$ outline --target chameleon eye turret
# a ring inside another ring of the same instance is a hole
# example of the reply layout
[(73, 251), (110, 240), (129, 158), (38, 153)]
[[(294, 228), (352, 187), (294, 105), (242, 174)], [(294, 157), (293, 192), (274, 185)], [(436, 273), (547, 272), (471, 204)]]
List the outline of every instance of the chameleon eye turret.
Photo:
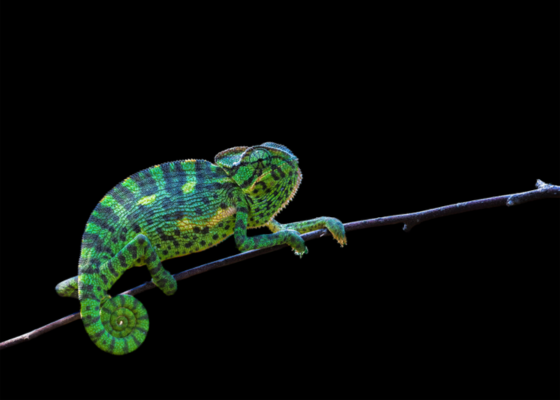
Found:
[[(78, 298), (81, 304), (81, 317), (90, 339), (101, 349), (111, 354), (122, 355), (135, 350), (145, 341), (149, 326), (148, 313), (140, 301), (131, 296), (122, 295), (111, 298), (108, 292), (125, 271), (133, 267), (146, 266), (156, 286), (167, 295), (173, 295), (178, 287), (173, 276), (163, 268), (162, 261), (206, 250), (233, 235), (237, 248), (243, 252), (287, 243), (299, 257), (308, 252), (300, 234), (327, 227), (341, 246), (347, 243), (344, 228), (338, 219), (327, 217), (280, 225), (274, 218), (294, 197), (302, 178), (297, 159), (288, 148), (270, 141), (258, 146), (230, 148), (217, 154), (213, 165), (210, 161), (189, 159), (159, 164), (128, 177), (108, 192), (96, 206), (87, 223), (83, 237), (77, 276), (59, 283), (55, 289), (60, 296)], [(247, 229), (267, 226), (272, 233), (248, 237)]]

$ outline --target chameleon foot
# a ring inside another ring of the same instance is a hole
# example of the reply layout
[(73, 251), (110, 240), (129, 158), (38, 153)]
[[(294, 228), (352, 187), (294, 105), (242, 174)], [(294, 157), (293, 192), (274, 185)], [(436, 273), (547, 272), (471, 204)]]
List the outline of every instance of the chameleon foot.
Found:
[(342, 247), (347, 244), (347, 241), (343, 224), (338, 219), (329, 217), (326, 220), (325, 225), (334, 238)]
[(153, 278), (152, 280), (157, 287), (161, 290), (168, 296), (172, 295), (176, 292), (177, 288), (177, 283), (174, 277), (166, 270), (162, 270), (161, 274), (158, 274), (157, 278)]
[(285, 237), (285, 243), (289, 245), (294, 251), (296, 255), (300, 256), (300, 259), (303, 255), (308, 253), (308, 249), (305, 245), (305, 241), (301, 238), (298, 232), (290, 229), (291, 230), (285, 230), (281, 232)]

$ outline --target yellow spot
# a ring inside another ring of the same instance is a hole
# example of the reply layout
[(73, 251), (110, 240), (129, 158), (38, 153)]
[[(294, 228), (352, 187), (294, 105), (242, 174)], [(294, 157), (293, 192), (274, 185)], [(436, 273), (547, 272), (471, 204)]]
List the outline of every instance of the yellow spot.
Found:
[(142, 197), (137, 203), (137, 204), (146, 205), (150, 204), (154, 202), (156, 198), (156, 197), (155, 193), (154, 195)]
[(177, 221), (178, 228), (183, 232), (188, 231), (190, 231), (197, 225), (191, 221), (186, 217), (185, 217), (182, 219)]
[(207, 220), (193, 221), (186, 217), (177, 221), (177, 225), (181, 232), (190, 231), (195, 227), (206, 227), (211, 228), (230, 216), (236, 213), (236, 208), (232, 206), (225, 209), (220, 209), (212, 216)]
[(205, 226), (212, 227), (216, 225), (236, 212), (236, 208), (234, 206), (230, 206), (229, 208), (223, 209), (220, 208), (215, 215), (211, 217), (210, 221)]
[(192, 191), (194, 188), (196, 184), (196, 182), (194, 181), (190, 181), (186, 183), (182, 186), (182, 191), (186, 194)]

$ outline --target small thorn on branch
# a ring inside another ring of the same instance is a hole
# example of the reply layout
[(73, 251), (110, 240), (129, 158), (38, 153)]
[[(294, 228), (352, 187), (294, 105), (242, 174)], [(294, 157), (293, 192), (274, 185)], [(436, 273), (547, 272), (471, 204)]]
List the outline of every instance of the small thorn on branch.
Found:
[(514, 196), (509, 197), (506, 204), (509, 208), (509, 206), (513, 206), (519, 204), (520, 204), (520, 202), (519, 197), (516, 197), (516, 195), (512, 195)]
[(526, 192), (510, 195), (507, 200), (506, 206), (512, 206), (521, 204), (526, 202), (544, 198), (560, 197), (560, 186), (557, 186), (545, 183), (538, 178), (535, 186), (539, 189)]
[(413, 229), (412, 228), (417, 224), (413, 223), (405, 223), (403, 227), (403, 230), (408, 233), (409, 232)]

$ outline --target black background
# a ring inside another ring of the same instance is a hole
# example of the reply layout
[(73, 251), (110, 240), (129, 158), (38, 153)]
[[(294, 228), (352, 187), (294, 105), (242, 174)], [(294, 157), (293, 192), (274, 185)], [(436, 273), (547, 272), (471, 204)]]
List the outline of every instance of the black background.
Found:
[[(191, 158), (211, 160), (222, 149), (271, 141), (286, 145), (299, 157), (304, 179), (296, 197), (277, 219), (284, 223), (330, 215), (346, 222), (414, 212), (459, 202), (532, 190), (537, 179), (560, 185), (559, 149), (558, 8), (549, 9), (511, 3), (448, 6), (396, 3), (390, 8), (243, 9), (227, 10), (222, 5), (206, 10), (159, 8), (104, 9), (91, 6), (5, 10), (2, 35), (1, 342), (80, 310), (78, 301), (57, 297), (55, 284), (76, 274), (82, 235), (89, 214), (105, 193), (127, 176), (158, 163)], [(174, 297), (153, 290), (137, 296), (151, 315), (147, 341), (134, 353), (121, 357), (105, 354), (90, 341), (80, 321), (0, 352), (2, 398), (141, 398), (280, 397), (549, 398), (558, 396), (559, 356), (559, 200), (547, 199), (518, 206), (482, 210), (425, 222), (405, 234), (400, 225), (350, 232), (343, 250), (330, 237), (308, 242), (309, 253), (300, 259), (286, 249), (181, 281)], [(173, 273), (238, 253), (232, 238), (207, 251), (163, 263)], [(150, 279), (145, 267), (127, 271), (110, 292), (115, 295)]]

